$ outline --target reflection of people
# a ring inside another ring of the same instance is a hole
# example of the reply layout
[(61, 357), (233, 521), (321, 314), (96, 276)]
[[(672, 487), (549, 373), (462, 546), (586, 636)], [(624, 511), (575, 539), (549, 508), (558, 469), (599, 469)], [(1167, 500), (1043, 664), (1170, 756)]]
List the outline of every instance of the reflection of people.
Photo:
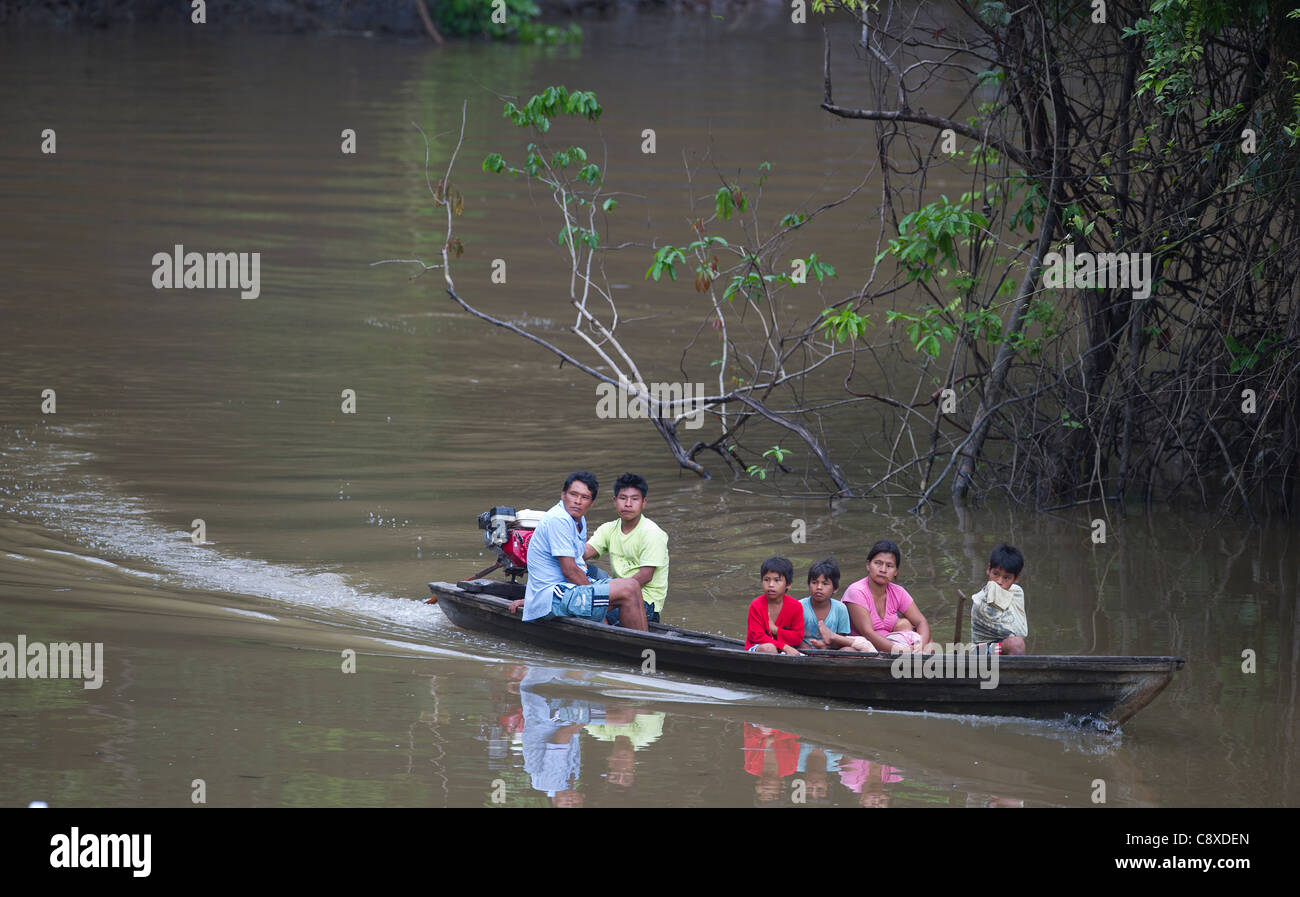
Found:
[(818, 747), (805, 741), (801, 745), (797, 768), (798, 773), (803, 773), (806, 786), (805, 798), (808, 803), (821, 803), (827, 800), (829, 793), (828, 773), (839, 771), (839, 765), (842, 755)]
[(797, 772), (800, 744), (797, 736), (787, 732), (745, 723), (743, 732), (744, 744), (744, 766), (747, 773), (759, 777), (754, 787), (757, 802), (768, 804), (781, 800), (782, 779)]
[(884, 785), (904, 781), (900, 769), (878, 763), (874, 765), (868, 761), (851, 757), (840, 764), (839, 775), (842, 785), (859, 795), (859, 805), (866, 807), (888, 807), (889, 797), (884, 790)]
[(504, 671), (505, 677), (489, 679), (489, 692), (496, 716), (494, 723), (488, 724), (486, 734), (488, 743), (489, 769), (503, 768), (507, 759), (510, 737), (523, 731), (523, 718), (519, 700), (519, 683), (529, 671), (524, 665), (510, 665)]
[(766, 653), (781, 653), (797, 656), (801, 653), (795, 647), (803, 641), (804, 631), (803, 609), (800, 603), (787, 594), (793, 575), (793, 565), (784, 557), (772, 557), (762, 563), (761, 578), (764, 593), (755, 598), (749, 608), (747, 622), (746, 651)]
[[(640, 583), (648, 622), (658, 622), (666, 599), (669, 563), (667, 534), (651, 520), (643, 516), (648, 488), (646, 480), (637, 474), (625, 473), (614, 484), (614, 505), (619, 519), (606, 522), (598, 528), (587, 543), (584, 557), (589, 560), (608, 553), (614, 577), (632, 579)], [(606, 621), (616, 626), (622, 613), (615, 607), (609, 610)]]
[(629, 789), (635, 784), (635, 751), (645, 748), (662, 736), (665, 713), (622, 708), (607, 707), (604, 724), (592, 724), (585, 727), (585, 731), (595, 739), (612, 743), (605, 780), (609, 786), (622, 789)]
[(867, 564), (868, 576), (846, 587), (843, 600), (849, 611), (853, 634), (866, 637), (879, 651), (911, 653), (920, 651), (931, 643), (928, 622), (906, 590), (894, 583), (901, 563), (901, 550), (892, 541), (882, 540), (874, 544), (868, 555)]
[(587, 527), (584, 515), (597, 494), (598, 484), (593, 474), (583, 471), (571, 474), (565, 481), (559, 502), (543, 515), (529, 543), (527, 562), (528, 575), (525, 598), (510, 603), (511, 613), (523, 606), (523, 621), (547, 620), (562, 617), (576, 617), (598, 622), (603, 620), (610, 607), (618, 607), (624, 615), (622, 626), (647, 632), (641, 585), (636, 579), (589, 580), (585, 563)]
[(971, 639), (978, 649), (1020, 656), (1026, 652), (1027, 624), (1024, 594), (1018, 580), (1024, 566), (1024, 558), (1020, 551), (1007, 543), (1000, 543), (991, 554), (987, 570), (988, 581), (981, 591), (972, 596)]
[(532, 787), (547, 794), (555, 806), (578, 807), (583, 805), (583, 794), (577, 789), (581, 765), (580, 731), (596, 716), (598, 722), (603, 720), (603, 713), (588, 702), (574, 699), (549, 699), (536, 693), (535, 687), (546, 682), (571, 678), (567, 671), (543, 667), (531, 668), (520, 684), (520, 695), (524, 724), (522, 739), (525, 771), (531, 776)]

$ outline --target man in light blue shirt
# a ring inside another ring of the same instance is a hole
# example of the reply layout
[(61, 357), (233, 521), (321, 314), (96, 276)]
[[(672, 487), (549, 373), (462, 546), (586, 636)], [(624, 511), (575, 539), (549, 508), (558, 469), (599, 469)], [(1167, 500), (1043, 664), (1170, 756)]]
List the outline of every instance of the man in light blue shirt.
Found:
[(588, 578), (584, 556), (588, 531), (584, 515), (596, 496), (598, 485), (595, 475), (581, 470), (566, 478), (559, 502), (544, 514), (529, 543), (527, 561), (528, 575), (525, 598), (510, 603), (511, 613), (523, 606), (523, 621), (547, 620), (562, 617), (577, 617), (601, 623), (610, 607), (620, 608), (621, 626), (648, 632), (641, 586), (637, 580), (629, 578), (593, 581)]

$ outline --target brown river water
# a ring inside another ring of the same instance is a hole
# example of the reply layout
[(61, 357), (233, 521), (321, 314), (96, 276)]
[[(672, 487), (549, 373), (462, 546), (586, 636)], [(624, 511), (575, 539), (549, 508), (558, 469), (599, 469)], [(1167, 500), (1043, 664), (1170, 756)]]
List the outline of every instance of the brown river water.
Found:
[[(0, 33), (0, 641), (102, 643), (102, 687), (67, 679), (0, 679), (0, 806), (182, 806), (202, 792), (210, 806), (750, 805), (768, 803), (855, 806), (1092, 806), (1101, 779), (1108, 806), (1268, 806), (1297, 804), (1297, 669), (1300, 664), (1300, 528), (1277, 520), (1252, 528), (1193, 509), (1110, 516), (1108, 540), (1092, 544), (1089, 509), (1042, 515), (990, 503), (961, 522), (948, 510), (919, 519), (901, 502), (867, 499), (829, 504), (792, 479), (732, 480), (713, 458), (710, 482), (679, 471), (645, 421), (597, 419), (593, 384), (536, 349), (459, 311), (432, 277), (371, 261), (434, 256), (441, 230), (423, 182), (423, 126), (442, 165), (469, 101), (459, 186), (466, 196), (458, 285), (487, 309), (560, 340), (569, 321), (549, 197), (478, 170), (483, 155), (522, 144), (500, 114), (501, 100), (556, 83), (596, 90), (606, 110), (598, 128), (612, 181), (631, 194), (612, 240), (687, 239), (683, 154), (698, 161), (708, 148), (726, 172), (773, 162), (764, 208), (784, 211), (849, 190), (870, 167), (873, 131), (821, 113), (821, 29), (694, 16), (591, 24), (581, 47), (429, 46), (353, 36), (263, 35), (189, 29)], [(494, 504), (549, 508), (566, 473), (587, 467), (602, 479), (592, 524), (613, 517), (607, 486), (626, 469), (650, 479), (649, 515), (671, 535), (668, 623), (740, 636), (763, 557), (785, 553), (796, 565), (796, 595), (809, 562), (834, 554), (852, 582), (873, 540), (890, 536), (904, 549), (901, 577), (943, 640), (953, 631), (955, 594), (979, 588), (989, 550), (1005, 538), (1023, 549), (1032, 646), (1037, 653), (1182, 655), (1188, 663), (1167, 691), (1116, 734), (1055, 723), (891, 713), (549, 653), (455, 629), (427, 598), (426, 581), (460, 579), (487, 565), (474, 517)], [(703, 320), (690, 282), (646, 284), (650, 250), (635, 249), (612, 275), (638, 353), (672, 380), (682, 343)], [(261, 252), (260, 296), (242, 300), (234, 290), (154, 290), (152, 255), (178, 244), (192, 250)], [(818, 232), (816, 248), (851, 284), (876, 251), (869, 200)], [(840, 88), (847, 103), (857, 83), (845, 42)], [(508, 284), (489, 284), (495, 257), (509, 259)], [(657, 155), (639, 152), (643, 128), (657, 129)], [(358, 153), (340, 153), (341, 129), (356, 130)], [(356, 391), (356, 414), (341, 413), (342, 390)], [(39, 151), (45, 128), (56, 131), (57, 153)], [(807, 544), (791, 542), (796, 519), (807, 524)], [(206, 543), (191, 540), (194, 519), (204, 521)]]

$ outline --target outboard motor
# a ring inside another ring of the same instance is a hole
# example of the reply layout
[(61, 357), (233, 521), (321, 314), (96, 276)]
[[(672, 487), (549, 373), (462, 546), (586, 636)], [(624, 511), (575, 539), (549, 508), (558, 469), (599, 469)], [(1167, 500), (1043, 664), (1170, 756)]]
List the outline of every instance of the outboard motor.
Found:
[(495, 550), (504, 546), (508, 538), (508, 529), (518, 522), (514, 507), (496, 506), (478, 516), (478, 527), (484, 531), (483, 542), (485, 546)]
[(476, 580), (501, 567), (514, 583), (527, 570), (527, 546), (543, 512), (526, 509), (517, 512), (514, 507), (496, 506), (478, 516), (478, 526), (483, 532), (483, 544), (497, 555), (497, 563), (475, 575), (471, 580)]

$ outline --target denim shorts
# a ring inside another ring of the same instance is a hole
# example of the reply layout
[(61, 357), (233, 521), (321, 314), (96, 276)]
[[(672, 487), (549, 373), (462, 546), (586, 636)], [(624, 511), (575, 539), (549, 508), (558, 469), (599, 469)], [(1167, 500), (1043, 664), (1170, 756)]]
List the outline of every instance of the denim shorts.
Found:
[(553, 587), (551, 612), (542, 619), (549, 619), (565, 617), (576, 617), (598, 622), (603, 620), (609, 607), (609, 581), (605, 580), (586, 585), (577, 585), (570, 583), (561, 583)]
[[(621, 621), (620, 607), (610, 607), (605, 617), (605, 622), (611, 625), (618, 626)], [(648, 623), (660, 622), (660, 615), (654, 608), (653, 604), (648, 602), (643, 602)]]

